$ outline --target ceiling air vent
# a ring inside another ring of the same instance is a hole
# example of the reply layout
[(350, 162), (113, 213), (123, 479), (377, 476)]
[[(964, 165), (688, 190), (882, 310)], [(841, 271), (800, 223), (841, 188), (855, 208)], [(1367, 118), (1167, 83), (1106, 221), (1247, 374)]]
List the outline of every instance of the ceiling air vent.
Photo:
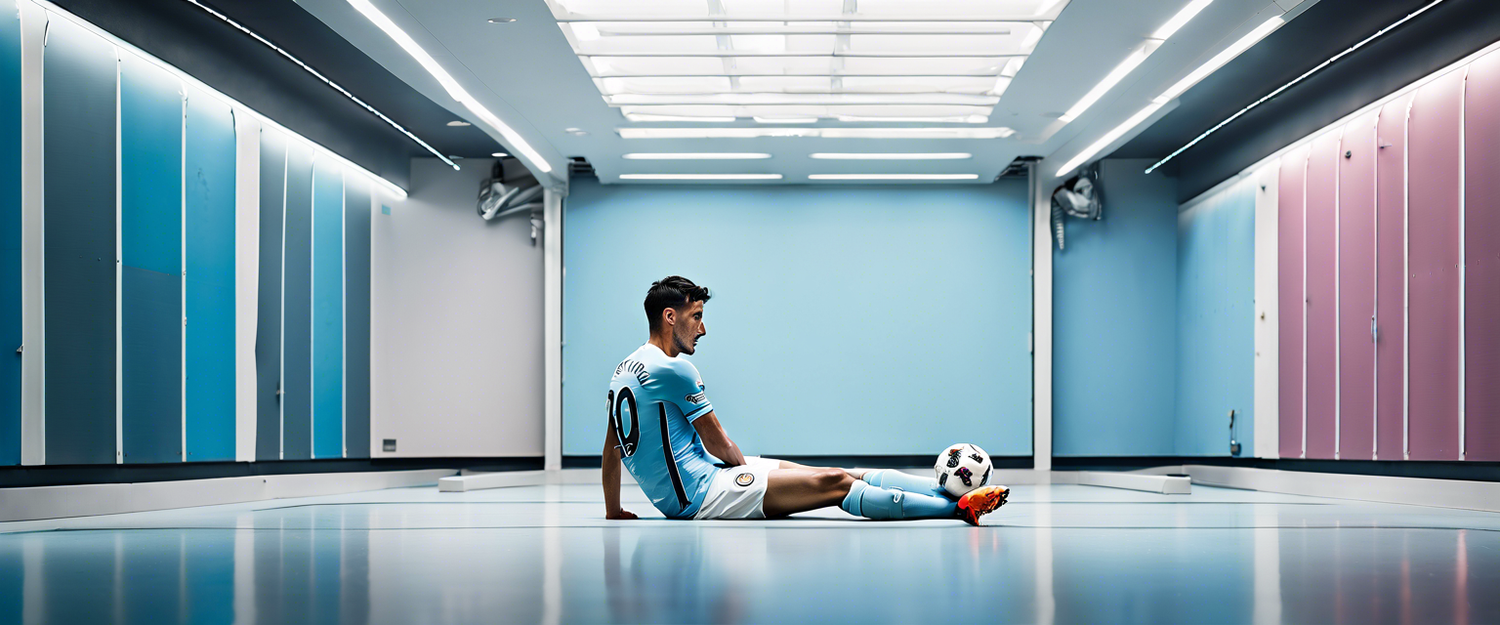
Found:
[(1008, 177), (1023, 177), (1027, 175), (1027, 167), (1029, 163), (1040, 161), (1042, 157), (1038, 156), (1019, 156), (1012, 160), (1007, 166), (996, 178), (996, 180)]
[(576, 157), (570, 157), (569, 170), (570, 177), (580, 177), (584, 176), (591, 177), (597, 176), (593, 167), (584, 157)]

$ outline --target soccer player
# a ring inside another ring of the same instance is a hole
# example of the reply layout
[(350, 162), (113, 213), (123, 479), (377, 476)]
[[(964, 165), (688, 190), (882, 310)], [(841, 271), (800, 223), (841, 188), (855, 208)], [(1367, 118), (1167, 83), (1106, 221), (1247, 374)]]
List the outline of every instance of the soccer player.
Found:
[(708, 290), (680, 276), (671, 276), (652, 284), (644, 301), (651, 338), (616, 367), (608, 392), (609, 422), (603, 451), (602, 476), (607, 519), (637, 519), (619, 505), (620, 466), (623, 462), (657, 509), (671, 519), (746, 519), (773, 518), (835, 505), (854, 515), (877, 519), (959, 518), (971, 524), (1005, 503), (1009, 490), (1002, 486), (982, 486), (954, 502), (933, 478), (923, 478), (896, 471), (812, 467), (766, 458), (746, 457), (726, 433), (708, 399), (697, 369), (679, 355), (695, 353), (697, 341), (706, 334), (703, 305), (711, 298)]

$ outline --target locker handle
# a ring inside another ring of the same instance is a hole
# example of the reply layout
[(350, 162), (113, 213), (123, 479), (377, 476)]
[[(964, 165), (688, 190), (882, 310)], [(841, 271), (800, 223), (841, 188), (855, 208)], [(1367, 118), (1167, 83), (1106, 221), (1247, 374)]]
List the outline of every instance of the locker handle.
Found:
[(1376, 315), (1371, 315), (1371, 321), (1370, 330), (1371, 334), (1372, 342), (1378, 342), (1378, 328)]

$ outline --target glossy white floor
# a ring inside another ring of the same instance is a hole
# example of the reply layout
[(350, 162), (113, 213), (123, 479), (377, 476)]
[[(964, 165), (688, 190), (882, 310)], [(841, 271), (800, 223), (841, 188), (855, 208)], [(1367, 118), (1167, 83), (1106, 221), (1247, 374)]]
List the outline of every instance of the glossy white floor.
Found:
[(627, 508), (655, 517), (631, 522), (604, 521), (599, 487), (555, 484), (447, 494), (430, 487), (59, 521), (0, 524), (0, 623), (202, 622), (327, 623), (735, 623), (1241, 622), (1500, 623), (1500, 514), (1280, 495), (1195, 486), (1192, 495), (1162, 495), (1077, 485), (1017, 486), (1009, 503), (976, 529), (955, 521), (868, 522), (834, 511), (788, 520), (753, 522), (683, 522), (662, 520), (632, 485), (625, 488)]

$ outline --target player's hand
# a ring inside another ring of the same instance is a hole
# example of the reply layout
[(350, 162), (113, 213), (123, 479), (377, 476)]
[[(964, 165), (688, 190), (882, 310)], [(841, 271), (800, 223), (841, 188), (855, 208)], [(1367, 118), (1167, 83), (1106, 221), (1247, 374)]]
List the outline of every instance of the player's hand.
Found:
[(615, 511), (609, 512), (606, 514), (606, 518), (612, 520), (634, 520), (639, 518), (636, 514), (624, 509), (620, 509)]

